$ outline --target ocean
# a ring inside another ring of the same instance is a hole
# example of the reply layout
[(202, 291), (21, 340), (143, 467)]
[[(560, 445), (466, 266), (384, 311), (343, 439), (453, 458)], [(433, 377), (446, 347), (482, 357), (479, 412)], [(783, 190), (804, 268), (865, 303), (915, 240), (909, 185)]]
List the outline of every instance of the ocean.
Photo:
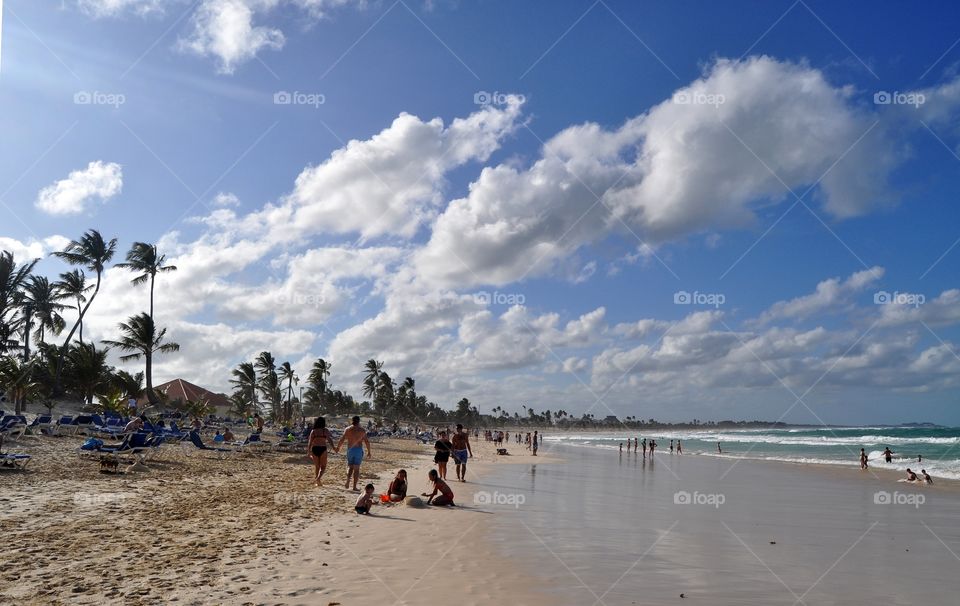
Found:
[[(782, 430), (718, 431), (678, 431), (639, 435), (660, 443), (655, 459), (617, 450), (626, 433), (548, 434), (541, 450), (544, 462), (510, 464), (508, 459), (468, 480), (481, 486), (467, 505), (475, 516), (494, 512), (489, 537), (498, 551), (525, 568), (556, 605), (705, 604), (732, 606), (784, 604), (885, 604), (902, 605), (955, 603), (955, 576), (960, 543), (960, 491), (952, 483), (906, 484), (892, 474), (860, 472), (856, 456), (861, 445), (877, 457), (885, 444), (901, 454), (892, 466), (906, 466), (917, 451), (925, 457), (924, 467), (938, 479), (957, 462), (951, 449), (957, 441), (957, 430), (902, 428), (791, 429)], [(670, 438), (684, 442), (684, 455), (669, 455)], [(521, 445), (506, 444), (511, 454), (528, 454)], [(809, 465), (792, 465), (763, 459), (813, 463)], [(721, 441), (725, 454), (716, 456), (716, 441)]]
[[(616, 449), (629, 438), (656, 439), (659, 453), (668, 453), (670, 440), (681, 440), (685, 454), (737, 459), (741, 458), (824, 465), (859, 466), (859, 452), (862, 447), (868, 452), (869, 465), (882, 469), (899, 470), (924, 468), (934, 477), (960, 479), (960, 428), (898, 427), (836, 427), (732, 430), (704, 429), (628, 433), (624, 431), (546, 434), (544, 448), (549, 448), (550, 444), (600, 449)], [(885, 447), (889, 447), (894, 453), (892, 463), (885, 463), (882, 454)], [(717, 452), (717, 442), (721, 444), (722, 453)]]

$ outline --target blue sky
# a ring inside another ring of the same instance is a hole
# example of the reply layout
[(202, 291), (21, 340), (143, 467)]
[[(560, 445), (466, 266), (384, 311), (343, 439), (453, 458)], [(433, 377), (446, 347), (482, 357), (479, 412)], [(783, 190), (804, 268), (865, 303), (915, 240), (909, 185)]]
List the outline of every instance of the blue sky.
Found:
[[(6, 0), (4, 8), (0, 94), (0, 244), (21, 258), (45, 255), (90, 226), (119, 237), (123, 251), (135, 240), (157, 241), (181, 269), (159, 285), (158, 314), (184, 351), (159, 363), (157, 381), (179, 376), (224, 390), (231, 366), (267, 348), (305, 373), (318, 355), (333, 361), (333, 383), (355, 392), (362, 360), (376, 356), (396, 379), (414, 375), (421, 392), (447, 406), (465, 395), (486, 410), (496, 405), (673, 419), (765, 418), (802, 422), (960, 421), (957, 405), (960, 237), (956, 206), (960, 50), (949, 5), (911, 7), (817, 2), (493, 2), (302, 0)], [(111, 270), (89, 324), (94, 336), (112, 337), (117, 320), (143, 309), (145, 293), (131, 289), (122, 270)], [(712, 304), (677, 304), (686, 291)], [(54, 275), (64, 267), (47, 258), (40, 269)], [(296, 94), (289, 105), (275, 101), (283, 92)], [(883, 305), (885, 292), (908, 295)]]

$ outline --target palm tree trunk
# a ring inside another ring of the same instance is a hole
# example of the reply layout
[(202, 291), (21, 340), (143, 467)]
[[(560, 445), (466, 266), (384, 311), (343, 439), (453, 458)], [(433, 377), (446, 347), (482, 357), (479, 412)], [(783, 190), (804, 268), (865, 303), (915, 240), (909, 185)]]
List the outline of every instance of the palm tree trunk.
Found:
[(145, 374), (147, 398), (151, 406), (157, 406), (157, 399), (153, 389), (152, 372), (152, 353), (148, 352), (145, 355)]
[(81, 325), (86, 312), (88, 311), (99, 290), (101, 284), (102, 272), (98, 270), (96, 284), (94, 290), (83, 309), (81, 310), (77, 321), (72, 328), (60, 349), (57, 364), (54, 383), (53, 394), (55, 396), (62, 394), (61, 382), (65, 356), (70, 342), (77, 328)]
[[(83, 343), (83, 326), (82, 317), (80, 317), (79, 324), (79, 339), (81, 346)], [(82, 315), (81, 314), (81, 302), (78, 298), (77, 304), (78, 316)]]
[(150, 292), (149, 313), (151, 321), (153, 320), (154, 316), (154, 286), (155, 274), (151, 274), (150, 287)]

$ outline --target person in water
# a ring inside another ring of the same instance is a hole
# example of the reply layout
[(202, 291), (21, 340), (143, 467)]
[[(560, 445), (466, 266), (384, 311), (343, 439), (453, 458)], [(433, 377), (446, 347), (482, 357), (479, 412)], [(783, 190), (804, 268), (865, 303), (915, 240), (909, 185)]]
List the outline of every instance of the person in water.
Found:
[(931, 477), (925, 470), (926, 469), (922, 469), (921, 472), (926, 483), (932, 485), (933, 481)]
[[(422, 496), (428, 497), (427, 504), (439, 506), (454, 506), (454, 494), (452, 490), (444, 480), (440, 478), (438, 473), (434, 468), (428, 471), (428, 480), (433, 484), (433, 489), (432, 493), (422, 493)], [(439, 491), (440, 496), (436, 496)]]
[(678, 438), (677, 443), (677, 454), (682, 454), (682, 447), (681, 442)]
[(863, 471), (868, 468), (868, 458), (863, 447), (861, 449), (859, 458), (860, 462), (860, 467)]
[(309, 435), (307, 449), (310, 457), (314, 463), (314, 476), (315, 486), (322, 486), (322, 477), (326, 470), (328, 458), (328, 452), (327, 447), (334, 448), (334, 444), (332, 436), (326, 427), (324, 417), (316, 417), (313, 428)]
[(888, 446), (887, 446), (883, 452), (883, 454), (885, 462), (890, 463), (892, 462), (892, 458), (893, 450), (892, 452)]
[(717, 443), (717, 448), (718, 454), (722, 454), (722, 451), (720, 442)]
[(364, 453), (364, 444), (366, 447), (366, 453), (369, 458), (370, 454), (370, 445), (368, 440), (367, 433), (360, 425), (360, 417), (355, 415), (352, 419), (352, 424), (344, 432), (335, 448), (338, 453), (345, 440), (348, 446), (346, 456), (348, 467), (348, 473), (345, 488), (349, 488), (351, 476), (353, 480), (353, 490), (358, 491), (357, 484), (359, 479), (359, 475)]
[(405, 499), (407, 492), (407, 472), (401, 468), (397, 473), (394, 479), (390, 484), (387, 493), (388, 497), (391, 502), (399, 502)]
[(363, 515), (369, 514), (371, 508), (374, 503), (373, 495), (375, 486), (372, 484), (367, 484), (365, 487), (364, 492), (360, 494), (356, 502), (355, 507), (356, 513)]
[(917, 481), (918, 478), (915, 472), (914, 472), (909, 468), (906, 469), (907, 475), (907, 481), (912, 482)]

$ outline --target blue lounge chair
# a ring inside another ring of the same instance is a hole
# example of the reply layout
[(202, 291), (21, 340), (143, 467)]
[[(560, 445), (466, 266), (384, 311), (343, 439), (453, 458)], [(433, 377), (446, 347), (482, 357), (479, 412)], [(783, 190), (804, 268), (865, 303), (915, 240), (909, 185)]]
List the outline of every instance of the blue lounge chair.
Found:
[(15, 469), (24, 470), (31, 459), (31, 455), (21, 454), (5, 453), (0, 455), (0, 468)]

